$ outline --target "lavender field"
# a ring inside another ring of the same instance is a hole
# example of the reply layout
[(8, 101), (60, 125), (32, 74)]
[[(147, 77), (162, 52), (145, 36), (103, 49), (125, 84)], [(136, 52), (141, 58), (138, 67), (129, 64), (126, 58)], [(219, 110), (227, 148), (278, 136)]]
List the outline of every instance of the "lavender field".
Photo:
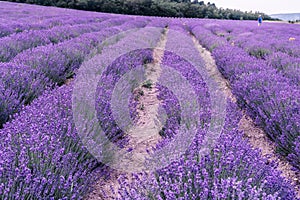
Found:
[(0, 200), (13, 199), (142, 199), (174, 200), (231, 199), (291, 200), (300, 199), (300, 25), (263, 22), (262, 26), (257, 26), (257, 21), (242, 21), (152, 17), (109, 14), (4, 2), (0, 2)]

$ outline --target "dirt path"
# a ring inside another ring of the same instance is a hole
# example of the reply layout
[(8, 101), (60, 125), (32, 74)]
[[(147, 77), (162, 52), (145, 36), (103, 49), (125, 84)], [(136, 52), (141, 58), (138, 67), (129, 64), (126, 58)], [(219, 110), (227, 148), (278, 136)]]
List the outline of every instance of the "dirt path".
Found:
[[(155, 146), (161, 138), (159, 132), (163, 126), (158, 117), (158, 110), (160, 102), (157, 97), (158, 93), (156, 86), (162, 70), (160, 66), (163, 57), (165, 46), (166, 46), (168, 29), (166, 28), (159, 42), (153, 52), (153, 57), (154, 59), (153, 63), (147, 64), (145, 67), (145, 76), (147, 81), (142, 85), (134, 90), (133, 94), (138, 98), (137, 113), (138, 115), (136, 125), (130, 130), (127, 133), (129, 137), (129, 144), (124, 148), (128, 149), (132, 149), (133, 158), (135, 162), (139, 163), (135, 166), (143, 166), (146, 158), (148, 154), (147, 150), (151, 152), (152, 146)], [(121, 172), (114, 170), (110, 170), (110, 177), (103, 177), (99, 180), (96, 183), (93, 187), (93, 191), (85, 197), (86, 200), (112, 200), (118, 198), (120, 198), (117, 193), (119, 186), (118, 178), (122, 176), (129, 180), (134, 179), (130, 173)]]
[(158, 112), (159, 106), (161, 102), (157, 97), (159, 92), (156, 87), (159, 78), (162, 70), (160, 66), (162, 60), (167, 39), (167, 34), (168, 30), (166, 30), (157, 46), (154, 50), (153, 55), (154, 60), (153, 63), (147, 64), (145, 67), (145, 74), (146, 82), (135, 90), (133, 93), (138, 95), (138, 104), (137, 106), (138, 120), (136, 124), (132, 130), (129, 130), (130, 143), (128, 148), (133, 148), (132, 153), (140, 157), (138, 159), (141, 163), (142, 166), (145, 160), (147, 154), (147, 150), (151, 152), (151, 147), (154, 147), (161, 138), (159, 132), (163, 127), (162, 123), (158, 117)]
[[(275, 146), (274, 142), (270, 141), (265, 132), (254, 124), (250, 117), (249, 117), (243, 112), (243, 116), (239, 123), (239, 129), (244, 132), (244, 136), (247, 138), (252, 146), (261, 150), (262, 156), (267, 158), (270, 161), (274, 161), (278, 163), (278, 170), (282, 171), (282, 176), (293, 184), (298, 195), (298, 198), (300, 198), (300, 175), (295, 173), (292, 169), (292, 166), (283, 158), (278, 156), (275, 152)], [(192, 35), (192, 39), (195, 45), (201, 56), (204, 60), (206, 69), (210, 77), (214, 79), (223, 91), (227, 98), (236, 103), (236, 99), (232, 93), (229, 83), (222, 75), (219, 71), (213, 58), (210, 52), (201, 46), (196, 38)]]

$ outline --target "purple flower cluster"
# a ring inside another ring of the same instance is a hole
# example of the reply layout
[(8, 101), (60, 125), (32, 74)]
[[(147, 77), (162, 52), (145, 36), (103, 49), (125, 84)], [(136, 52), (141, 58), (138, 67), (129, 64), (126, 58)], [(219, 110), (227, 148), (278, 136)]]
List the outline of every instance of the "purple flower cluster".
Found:
[(137, 67), (145, 65), (153, 61), (153, 50), (149, 49), (144, 50), (137, 50), (130, 52), (127, 54), (123, 55), (115, 60), (112, 64), (108, 66), (106, 71), (102, 75), (97, 88), (96, 103), (97, 117), (102, 128), (108, 137), (112, 142), (119, 142), (123, 139), (125, 135), (123, 131), (117, 124), (114, 119), (111, 104), (112, 94), (116, 85), (120, 79), (122, 77), (129, 71)]
[(189, 151), (187, 155), (163, 169), (156, 171), (156, 173), (148, 175), (136, 175), (136, 180), (132, 182), (120, 177), (121, 188), (119, 189), (120, 199), (215, 199), (287, 199), (291, 200), (296, 199), (292, 186), (281, 177), (279, 172), (274, 170), (274, 164), (269, 162), (261, 157), (259, 151), (252, 148), (247, 141), (243, 139), (243, 134), (237, 128), (241, 114), (233, 103), (229, 103), (225, 127), (215, 147), (210, 154), (197, 161), (194, 155), (198, 152)]
[[(28, 65), (33, 68), (37, 69), (55, 83), (61, 84), (68, 78), (73, 76), (74, 70), (78, 68), (87, 56), (91, 53), (107, 38), (122, 31), (124, 31), (136, 27), (135, 24), (131, 24), (129, 18), (129, 21), (118, 27), (110, 28), (105, 28), (98, 32), (84, 34), (77, 38), (53, 45), (53, 44), (48, 45), (35, 48), (34, 49), (25, 51), (17, 55), (12, 61), (13, 63), (20, 64)], [(145, 22), (137, 24), (141, 27), (145, 26)], [(115, 20), (114, 24), (117, 25), (120, 23), (119, 20)], [(119, 19), (123, 22), (127, 19)]]
[[(249, 26), (242, 26), (244, 29), (239, 28), (236, 32), (232, 25), (223, 29), (226, 30), (231, 29), (230, 34), (234, 33), (232, 37), (236, 37), (237, 43), (232, 40), (226, 40), (222, 37), (213, 34), (211, 29), (204, 26), (195, 28), (191, 30), (207, 48), (211, 49), (219, 69), (226, 78), (229, 79), (232, 85), (233, 93), (237, 96), (240, 106), (246, 109), (248, 113), (256, 123), (264, 129), (268, 135), (276, 144), (280, 153), (288, 158), (292, 165), (298, 170), (300, 169), (299, 145), (300, 131), (299, 133), (300, 110), (300, 90), (298, 81), (299, 77), (297, 74), (299, 63), (298, 54), (289, 61), (284, 61), (285, 53), (276, 50), (280, 46), (286, 43), (285, 40), (270, 40), (274, 43), (268, 44), (264, 44), (260, 41), (252, 40), (260, 30), (253, 31)], [(274, 25), (268, 25), (269, 28), (273, 27), (278, 31), (282, 27)], [(214, 48), (210, 48), (212, 44), (211, 40), (217, 41), (218, 45), (214, 46)], [(292, 46), (297, 49), (292, 52), (297, 52), (298, 47)], [(252, 41), (251, 44), (247, 42), (245, 41)], [(278, 36), (284, 37), (277, 33)], [(205, 37), (209, 34), (209, 38)], [(271, 39), (273, 34), (270, 34)]]
[[(16, 56), (10, 63), (2, 64), (0, 66), (5, 73), (8, 70), (9, 66), (16, 66), (9, 69), (10, 73), (6, 73), (0, 74), (4, 77), (0, 79), (2, 96), (0, 103), (1, 112), (0, 123), (1, 125), (7, 121), (10, 115), (18, 112), (22, 106), (31, 102), (34, 98), (38, 96), (47, 88), (53, 87), (55, 84), (62, 85), (66, 80), (74, 75), (76, 69), (78, 69), (82, 63), (104, 40), (110, 36), (129, 29), (145, 26), (146, 22), (142, 19), (137, 19), (131, 20), (125, 17), (124, 18), (107, 20), (102, 23), (103, 29), (98, 32), (84, 34), (78, 37), (61, 43), (38, 47), (31, 50), (24, 51)], [(13, 73), (19, 75), (13, 75), (12, 72), (17, 68), (20, 70), (13, 72)], [(104, 28), (108, 26), (115, 26), (112, 28)], [(16, 90), (19, 94), (14, 94)]]
[(29, 103), (43, 92), (45, 88), (45, 83), (49, 82), (47, 78), (42, 74), (37, 73), (37, 70), (31, 68), (27, 66), (20, 65), (16, 65), (9, 63), (0, 63), (0, 108), (0, 123), (2, 128), (2, 124), (9, 120), (10, 115), (19, 112), (23, 105), (27, 105)]
[(79, 36), (85, 33), (92, 32), (96, 32), (108, 27), (118, 25), (110, 21), (115, 21), (121, 23), (121, 20), (116, 20), (112, 19), (112, 20), (105, 21), (101, 23), (100, 22), (85, 24), (60, 26), (45, 30), (37, 30), (25, 31), (21, 33), (12, 35), (11, 36), (0, 39), (0, 62), (8, 62), (19, 53), (27, 49), (34, 48), (38, 46), (43, 46), (51, 43), (56, 44)]
[[(290, 78), (293, 83), (298, 84), (300, 80), (299, 76), (299, 67), (300, 63), (299, 56), (300, 58), (299, 42), (298, 37), (300, 29), (298, 26), (292, 26), (288, 24), (267, 24), (261, 29), (251, 30), (248, 24), (243, 24), (241, 29), (249, 34), (241, 33), (241, 30), (237, 31), (236, 28), (232, 28), (231, 37), (230, 41), (242, 48), (251, 55), (257, 58), (262, 59), (267, 61), (267, 64), (275, 68), (279, 71), (283, 73), (287, 78)], [(268, 35), (269, 40), (265, 41), (263, 38)]]
[[(165, 51), (162, 64), (171, 68), (179, 72), (188, 82), (191, 86), (197, 97), (197, 102), (200, 106), (202, 108), (201, 113), (196, 113), (198, 114), (194, 117), (198, 117), (201, 125), (205, 124), (209, 121), (210, 115), (209, 113), (210, 109), (209, 96), (207, 87), (205, 83), (202, 79), (198, 71), (186, 60), (179, 55), (174, 54), (173, 52)], [(164, 102), (163, 107), (165, 108), (166, 112), (169, 117), (167, 123), (168, 127), (167, 130), (171, 130), (174, 129), (173, 134), (171, 133), (166, 134), (169, 138), (175, 134), (176, 127), (180, 126), (180, 105), (176, 96), (170, 91), (166, 88), (161, 86), (161, 90), (160, 94)], [(162, 75), (161, 79), (168, 78)], [(167, 46), (172, 44), (167, 42)], [(189, 88), (183, 88), (187, 90)]]
[(11, 34), (18, 33), (22, 32), (26, 30), (35, 30), (48, 29), (57, 26), (67, 25), (82, 24), (96, 22), (113, 17), (113, 15), (110, 16), (106, 14), (95, 13), (91, 12), (87, 13), (80, 11), (75, 11), (58, 8), (43, 7), (32, 5), (25, 5), (6, 2), (1, 2), (0, 9), (1, 9), (0, 30), (0, 38)]
[(167, 18), (157, 17), (148, 17), (148, 19), (150, 19), (149, 23), (146, 25), (149, 27), (156, 27), (165, 28), (167, 25), (168, 27), (168, 25), (170, 21), (171, 20)]
[(162, 102), (162, 107), (166, 113), (167, 117), (165, 124), (159, 133), (161, 137), (165, 138), (170, 139), (176, 135), (176, 133), (179, 129), (180, 124), (181, 120), (181, 114), (180, 116), (181, 111), (179, 102), (176, 96), (168, 88), (158, 84), (157, 87), (159, 94), (157, 98)]
[(266, 58), (266, 59), (269, 65), (273, 66), (274, 68), (283, 73), (283, 75), (289, 79), (293, 84), (300, 85), (300, 58), (298, 57), (293, 57), (285, 53), (279, 52), (275, 52)]
[[(214, 27), (212, 23), (204, 24), (206, 31), (213, 33), (208, 35), (215, 36), (226, 39), (232, 46), (236, 46), (241, 48), (250, 55), (259, 59), (262, 59), (262, 62), (267, 62), (266, 64), (275, 68), (288, 78), (290, 78), (293, 83), (298, 84), (300, 79), (298, 71), (299, 69), (299, 57), (300, 53), (299, 46), (300, 44), (298, 39), (297, 39), (300, 28), (289, 24), (280, 24), (266, 23), (263, 28), (258, 28), (252, 23), (245, 23), (234, 21), (224, 21), (215, 23)], [(263, 39), (268, 35), (268, 40)], [(225, 40), (216, 40), (220, 42)], [(212, 41), (216, 41), (213, 38)]]
[(93, 179), (91, 171), (98, 164), (82, 145), (75, 128), (72, 111), (72, 85), (55, 89), (51, 92), (47, 92), (15, 116), (14, 120), (6, 124), (4, 128), (0, 130), (0, 199), (79, 199), (87, 190), (88, 185)]
[[(186, 153), (197, 157), (198, 156), (197, 152), (202, 142), (204, 136), (204, 132), (207, 131), (210, 118), (210, 110), (209, 95), (207, 86), (199, 73), (194, 67), (193, 65), (183, 58), (173, 52), (165, 51), (162, 63), (163, 72), (160, 78), (159, 83), (157, 87), (159, 91), (158, 99), (161, 100), (162, 107), (166, 113), (167, 117), (166, 122), (164, 126), (160, 132), (160, 134), (164, 139), (156, 145), (156, 150), (162, 148), (166, 145), (172, 141), (177, 134), (181, 131), (179, 126), (183, 126), (185, 122), (183, 122), (182, 117), (182, 110), (181, 106), (186, 106), (179, 100), (183, 97), (179, 97), (166, 86), (160, 84), (164, 83), (165, 79), (173, 80), (177, 86), (176, 91), (187, 90), (185, 91), (193, 90), (194, 95), (195, 93), (197, 103), (201, 109), (195, 113), (190, 113), (197, 122), (195, 138), (191, 135), (190, 142), (186, 137), (185, 139), (191, 143), (188, 148)], [(169, 74), (164, 72), (169, 68), (175, 70), (186, 80), (190, 87), (181, 86), (182, 83), (175, 81), (181, 81), (175, 76), (173, 77)], [(167, 47), (172, 46), (172, 43), (167, 42)], [(191, 99), (186, 102), (192, 103)], [(175, 145), (180, 146), (180, 143)], [(190, 98), (187, 95), (186, 98)]]

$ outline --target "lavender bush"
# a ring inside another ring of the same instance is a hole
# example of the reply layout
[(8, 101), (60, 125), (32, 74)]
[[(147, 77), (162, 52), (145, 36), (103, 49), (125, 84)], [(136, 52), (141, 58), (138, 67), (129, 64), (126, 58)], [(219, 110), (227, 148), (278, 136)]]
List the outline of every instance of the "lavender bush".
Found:
[(27, 66), (17, 65), (12, 64), (8, 63), (9, 64), (4, 64), (0, 63), (0, 85), (1, 91), (0, 96), (1, 94), (0, 101), (0, 121), (1, 127), (9, 118), (13, 114), (19, 112), (23, 105), (27, 105), (29, 103), (35, 98), (41, 94), (45, 88), (45, 83), (49, 82), (47, 78), (44, 75), (36, 73), (36, 70), (33, 70)]
[(14, 120), (6, 124), (4, 128), (0, 130), (0, 155), (1, 159), (0, 164), (0, 199), (80, 199), (87, 190), (88, 183), (94, 179), (91, 175), (91, 170), (98, 165), (93, 157), (84, 148), (76, 132), (72, 118), (71, 98), (72, 92), (72, 86), (64, 86), (51, 92), (47, 92), (16, 116)]
[(149, 175), (144, 174), (142, 175), (136, 174), (133, 183), (124, 178), (118, 179), (121, 185), (118, 191), (121, 199), (222, 199), (297, 199), (290, 184), (281, 177), (279, 172), (274, 170), (274, 164), (269, 162), (261, 157), (259, 151), (251, 148), (247, 141), (243, 139), (243, 134), (237, 130), (237, 125), (241, 116), (235, 105), (231, 103), (227, 113), (226, 124), (221, 136), (218, 141), (217, 146), (212, 150), (210, 154), (199, 160), (194, 156), (198, 154), (197, 148), (193, 148), (183, 157), (169, 166), (154, 173)]
[(106, 71), (103, 74), (99, 82), (97, 89), (96, 107), (98, 120), (102, 128), (112, 142), (117, 142), (125, 138), (125, 134), (116, 123), (113, 117), (110, 98), (112, 98), (112, 93), (116, 84), (125, 73), (137, 67), (145, 65), (154, 61), (152, 55), (154, 50), (148, 49), (146, 50), (136, 50), (122, 56), (116, 59), (112, 64), (108, 66)]

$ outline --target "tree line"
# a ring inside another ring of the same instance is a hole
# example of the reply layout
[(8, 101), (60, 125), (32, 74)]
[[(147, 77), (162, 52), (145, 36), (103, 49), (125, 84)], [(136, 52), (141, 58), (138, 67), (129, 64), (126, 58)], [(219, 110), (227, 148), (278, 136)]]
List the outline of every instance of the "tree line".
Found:
[(243, 12), (239, 10), (233, 9), (227, 9), (219, 8), (213, 3), (208, 2), (206, 5), (203, 1), (193, 0), (195, 1), (187, 0), (8, 0), (6, 1), (25, 3), (42, 5), (47, 6), (54, 6), (59, 7), (102, 12), (123, 14), (155, 16), (172, 17), (200, 18), (230, 19), (235, 20), (257, 20), (258, 15), (262, 15), (265, 20), (272, 20), (272, 18), (264, 13), (254, 12)]

